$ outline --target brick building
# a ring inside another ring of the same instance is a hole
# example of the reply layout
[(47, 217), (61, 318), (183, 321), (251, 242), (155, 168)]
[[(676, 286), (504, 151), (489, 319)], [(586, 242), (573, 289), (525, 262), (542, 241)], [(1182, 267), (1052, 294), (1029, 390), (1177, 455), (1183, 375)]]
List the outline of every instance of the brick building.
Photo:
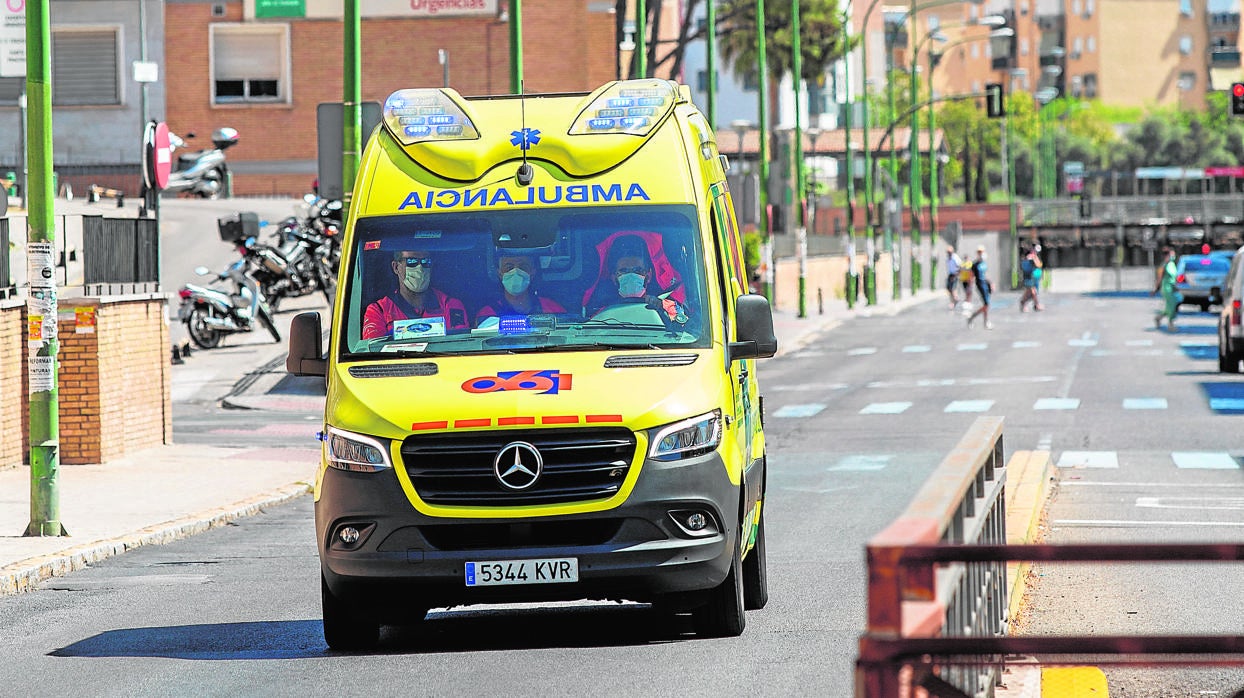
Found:
[[(225, 125), (239, 130), (239, 144), (228, 151), (235, 194), (296, 194), (308, 191), (316, 172), (316, 110), (318, 103), (342, 101), (343, 33), (340, 2), (317, 0), (292, 3), (269, 0), (168, 0), (165, 10), (167, 120), (172, 131), (205, 134)], [(363, 100), (381, 102), (398, 88), (441, 86), (445, 72), (437, 51), (447, 52), (449, 85), (464, 95), (509, 93), (509, 31), (506, 0), (368, 0), (361, 3), (361, 91)], [(588, 0), (527, 0), (522, 6), (525, 89), (529, 92), (589, 91), (616, 77), (619, 68), (614, 3)], [(277, 16), (293, 4), (299, 16)]]

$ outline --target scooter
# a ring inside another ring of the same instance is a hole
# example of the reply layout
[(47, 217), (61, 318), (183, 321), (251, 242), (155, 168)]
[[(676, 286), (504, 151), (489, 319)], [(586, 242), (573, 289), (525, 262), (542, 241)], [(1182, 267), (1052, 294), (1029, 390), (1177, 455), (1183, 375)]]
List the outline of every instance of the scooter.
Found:
[[(232, 128), (225, 127), (216, 130), (212, 135), (213, 149), (183, 152), (177, 155), (174, 171), (170, 173), (169, 182), (163, 191), (175, 194), (187, 194), (209, 199), (218, 198), (225, 190), (225, 184), (228, 171), (224, 151), (238, 142), (238, 132)], [(184, 139), (170, 133), (170, 140), (174, 151), (186, 147), (186, 141), (195, 137), (193, 133), (188, 133)]]
[[(179, 291), (181, 302), (177, 319), (185, 323), (190, 340), (199, 348), (206, 349), (217, 347), (224, 335), (251, 331), (255, 320), (268, 331), (276, 342), (281, 342), (281, 336), (272, 319), (270, 310), (257, 281), (248, 272), (248, 259), (242, 256), (215, 277), (213, 285), (229, 280), (233, 281), (233, 289), (229, 290), (186, 283)], [(213, 273), (206, 267), (200, 266), (195, 269), (196, 274), (203, 276)]]

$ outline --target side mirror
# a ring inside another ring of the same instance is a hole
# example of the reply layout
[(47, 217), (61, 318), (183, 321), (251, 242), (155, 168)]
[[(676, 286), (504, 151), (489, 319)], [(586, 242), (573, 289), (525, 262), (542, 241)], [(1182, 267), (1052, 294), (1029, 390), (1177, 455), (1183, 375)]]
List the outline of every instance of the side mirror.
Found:
[(736, 304), (737, 341), (729, 343), (730, 360), (773, 357), (777, 350), (777, 341), (774, 331), (772, 314), (768, 300), (761, 294), (746, 294), (737, 297)]
[(296, 315), (292, 320), (289, 332), (289, 350), (286, 361), (287, 372), (297, 376), (327, 376), (327, 361), (323, 355), (320, 313), (316, 312), (307, 312)]

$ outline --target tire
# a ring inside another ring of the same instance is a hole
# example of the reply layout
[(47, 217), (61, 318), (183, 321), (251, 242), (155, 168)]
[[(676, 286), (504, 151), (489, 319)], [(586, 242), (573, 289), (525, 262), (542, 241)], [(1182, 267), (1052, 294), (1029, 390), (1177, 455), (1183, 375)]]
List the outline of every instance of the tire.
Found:
[(282, 338), (271, 317), (266, 309), (262, 306), (257, 309), (257, 318), (260, 324), (264, 326), (273, 338), (275, 342), (280, 343)]
[(332, 594), (321, 573), (321, 595), (324, 638), (330, 649), (342, 652), (371, 650), (379, 643), (380, 623), (375, 619), (362, 614)]
[(317, 284), (323, 295), (330, 310), (333, 306), (335, 298), (336, 286), (336, 280), (335, 276), (327, 267), (326, 263), (322, 260), (318, 258), (312, 261)]
[(700, 636), (718, 638), (739, 636), (745, 628), (746, 622), (744, 602), (743, 568), (740, 554), (736, 548), (733, 556), (730, 571), (721, 584), (705, 593), (706, 603), (692, 612), (694, 627)]
[(1219, 345), (1218, 354), (1218, 367), (1220, 373), (1238, 374), (1240, 371), (1240, 362), (1241, 358), (1239, 353), (1233, 352), (1229, 340)]
[(1208, 312), (1210, 307), (1210, 303), (1206, 302), (1199, 303), (1200, 312)]
[(187, 332), (192, 342), (200, 349), (211, 349), (218, 346), (223, 335), (222, 333), (206, 324), (206, 318), (211, 314), (201, 306), (196, 306), (191, 312), (190, 316), (185, 321)]
[(760, 520), (756, 528), (755, 542), (751, 551), (743, 561), (742, 567), (743, 575), (744, 610), (758, 610), (764, 608), (768, 600), (767, 575), (765, 540), (764, 510), (762, 505)]

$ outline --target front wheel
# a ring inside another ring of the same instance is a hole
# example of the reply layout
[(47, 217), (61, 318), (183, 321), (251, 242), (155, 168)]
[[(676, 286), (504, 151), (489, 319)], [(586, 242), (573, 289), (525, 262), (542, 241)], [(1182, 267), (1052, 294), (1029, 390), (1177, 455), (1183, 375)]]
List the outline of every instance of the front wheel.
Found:
[(1240, 355), (1232, 351), (1229, 341), (1219, 346), (1218, 355), (1218, 362), (1219, 372), (1236, 374), (1240, 372)]
[(323, 628), (324, 638), (330, 649), (338, 651), (359, 651), (373, 649), (379, 642), (380, 623), (372, 617), (363, 615), (333, 594), (321, 574), (321, 585)]
[(333, 306), (336, 289), (336, 276), (329, 268), (328, 264), (321, 258), (316, 257), (313, 261), (314, 272), (317, 284), (323, 295), (330, 310)]
[(270, 334), (277, 343), (281, 342), (282, 338), (269, 313), (265, 308), (261, 306), (257, 310), (257, 317), (260, 322)]
[(741, 556), (736, 547), (728, 575), (720, 585), (706, 592), (706, 603), (692, 612), (694, 625), (697, 633), (706, 637), (735, 637), (743, 632), (746, 622), (744, 604), (744, 589)]
[(196, 306), (185, 321), (187, 332), (192, 342), (201, 349), (211, 349), (219, 345), (222, 333), (208, 324), (209, 311), (201, 306)]

